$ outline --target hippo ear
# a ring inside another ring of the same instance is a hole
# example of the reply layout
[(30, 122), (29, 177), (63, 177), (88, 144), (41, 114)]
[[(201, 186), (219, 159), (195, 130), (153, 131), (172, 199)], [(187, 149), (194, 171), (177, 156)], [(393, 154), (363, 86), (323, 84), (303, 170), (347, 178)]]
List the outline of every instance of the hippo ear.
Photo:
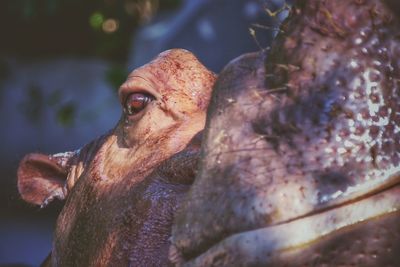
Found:
[(42, 154), (33, 153), (25, 156), (20, 163), (17, 174), (18, 176), (18, 189), (20, 194), (25, 201), (37, 205), (46, 206), (53, 198), (64, 199), (64, 189), (65, 181), (68, 175), (68, 169), (65, 164), (66, 160), (65, 158), (61, 159), (60, 158)]

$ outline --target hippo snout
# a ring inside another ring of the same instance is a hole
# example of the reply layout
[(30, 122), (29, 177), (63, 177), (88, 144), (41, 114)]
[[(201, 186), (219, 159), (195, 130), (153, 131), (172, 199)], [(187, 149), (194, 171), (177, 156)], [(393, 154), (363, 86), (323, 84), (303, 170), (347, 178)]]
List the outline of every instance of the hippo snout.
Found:
[[(208, 119), (199, 174), (188, 194), (183, 209), (176, 215), (172, 238), (176, 264), (186, 266), (333, 266), (344, 265), (369, 266), (400, 265), (400, 258), (394, 251), (400, 251), (399, 234), (400, 210), (400, 126), (399, 41), (393, 38), (399, 30), (398, 18), (383, 1), (312, 1), (298, 1), (270, 52), (245, 55), (231, 62), (219, 76), (215, 86)], [(372, 19), (370, 10), (377, 10)]]

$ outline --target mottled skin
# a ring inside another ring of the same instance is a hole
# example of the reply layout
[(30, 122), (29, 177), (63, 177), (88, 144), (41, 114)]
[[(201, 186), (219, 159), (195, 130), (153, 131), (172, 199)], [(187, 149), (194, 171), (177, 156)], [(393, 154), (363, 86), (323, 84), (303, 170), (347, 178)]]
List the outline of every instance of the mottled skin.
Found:
[[(24, 199), (37, 204), (45, 204), (53, 198), (68, 198), (57, 224), (53, 254), (50, 260), (54, 265), (73, 266), (139, 266), (164, 265), (207, 266), (400, 266), (400, 146), (400, 77), (399, 4), (393, 0), (310, 0), (297, 2), (270, 51), (242, 56), (229, 64), (220, 75), (215, 85), (208, 114), (199, 170), (188, 194), (186, 192), (193, 179), (199, 145), (199, 136), (190, 141), (203, 126), (209, 90), (202, 89), (206, 97), (193, 96), (195, 103), (179, 93), (194, 87), (177, 81), (195, 82), (191, 75), (198, 69), (173, 63), (168, 53), (133, 73), (120, 91), (121, 99), (136, 87), (150, 91), (161, 101), (151, 102), (158, 108), (133, 119), (125, 116), (112, 132), (89, 145), (79, 152), (51, 157), (32, 155), (22, 161), (19, 173), (20, 190)], [(33, 176), (68, 176), (67, 183), (53, 180), (40, 184)], [(208, 88), (213, 81), (213, 75), (200, 66), (205, 77), (203, 87)], [(176, 215), (172, 232), (172, 244), (168, 252), (171, 222), (181, 202), (185, 204)], [(193, 57), (180, 63), (191, 65)], [(176, 106), (173, 99), (185, 99)], [(180, 89), (171, 94), (170, 88)], [(178, 86), (167, 86), (172, 81)]]
[(173, 230), (171, 254), (178, 265), (191, 266), (400, 266), (400, 115), (400, 44), (399, 3), (374, 0), (311, 0), (297, 1), (269, 53), (244, 55), (230, 63), (221, 73), (214, 88), (207, 121), (199, 172), (188, 194), (183, 209), (177, 214)]
[[(170, 232), (173, 216), (182, 196), (187, 190), (194, 177), (194, 172), (200, 147), (201, 131), (204, 127), (206, 112), (215, 75), (207, 69), (188, 51), (176, 49), (164, 52), (151, 62), (133, 71), (119, 90), (119, 96), (124, 111), (121, 120), (113, 130), (76, 152), (50, 156), (35, 154), (29, 155), (21, 162), (19, 170), (19, 189), (23, 198), (31, 203), (43, 205), (55, 198), (67, 199), (57, 221), (52, 254), (47, 263), (53, 266), (169, 266), (168, 253)], [(155, 98), (140, 113), (130, 115), (125, 104), (130, 95), (136, 93), (145, 93)]]

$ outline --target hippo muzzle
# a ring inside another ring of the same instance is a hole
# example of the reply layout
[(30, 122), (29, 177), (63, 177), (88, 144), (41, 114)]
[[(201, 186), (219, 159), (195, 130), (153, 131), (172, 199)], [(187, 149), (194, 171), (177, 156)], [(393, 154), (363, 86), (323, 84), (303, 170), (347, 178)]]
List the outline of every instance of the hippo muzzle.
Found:
[[(67, 199), (57, 222), (52, 254), (47, 263), (55, 266), (377, 266), (400, 266), (400, 21), (399, 4), (392, 0), (309, 0), (296, 1), (271, 50), (241, 56), (226, 66), (215, 83), (206, 117), (206, 111), (215, 75), (202, 66), (191, 53), (180, 50), (167, 51), (148, 64), (134, 71), (119, 90), (124, 115), (111, 132), (80, 151), (50, 156), (34, 154), (26, 157), (21, 163), (19, 171), (19, 188), (23, 198), (31, 203), (45, 205), (54, 198)], [(205, 123), (204, 136), (200, 152), (200, 138)]]
[(398, 13), (385, 1), (311, 1), (297, 1), (270, 51), (243, 56), (231, 62), (222, 72), (216, 82), (209, 110), (199, 173), (186, 198), (184, 206), (176, 217), (173, 229), (171, 254), (177, 265), (188, 266), (400, 266), (400, 121), (400, 43), (397, 37), (400, 27)]

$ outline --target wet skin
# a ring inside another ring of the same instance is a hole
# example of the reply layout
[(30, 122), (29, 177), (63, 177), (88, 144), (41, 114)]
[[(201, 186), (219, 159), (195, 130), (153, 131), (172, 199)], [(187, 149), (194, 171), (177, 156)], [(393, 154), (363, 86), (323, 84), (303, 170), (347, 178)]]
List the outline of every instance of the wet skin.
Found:
[(151, 62), (133, 71), (119, 91), (123, 114), (115, 128), (107, 134), (95, 140), (78, 151), (50, 156), (37, 154), (32, 154), (25, 157), (21, 163), (18, 172), (18, 184), (21, 195), (26, 201), (44, 206), (54, 198), (67, 199), (57, 221), (51, 257), (47, 260), (47, 264), (54, 266), (166, 266), (170, 265), (168, 258), (169, 241), (173, 214), (193, 179), (200, 146), (201, 131), (204, 127), (206, 112), (215, 75), (207, 69), (188, 51), (176, 49), (164, 52)]
[(177, 265), (190, 266), (400, 266), (400, 82), (400, 42), (398, 38), (400, 13), (395, 13), (400, 5), (383, 1), (311, 1), (298, 1), (269, 52), (245, 55), (228, 64), (217, 79), (208, 113), (199, 173), (175, 219), (173, 228), (171, 253)]
[[(181, 112), (173, 113), (171, 95), (152, 91), (172, 81), (194, 81), (190, 73), (200, 68), (205, 77), (202, 88), (210, 88), (214, 77), (202, 67), (180, 68), (163, 56), (133, 74), (121, 88), (120, 95), (123, 106), (127, 95), (144, 91), (165, 101), (150, 102), (157, 110), (134, 117), (125, 115), (133, 110), (125, 107), (125, 114), (112, 132), (88, 145), (78, 152), (50, 157), (35, 154), (28, 156), (22, 161), (19, 173), (20, 190), (25, 200), (38, 204), (45, 204), (53, 198), (68, 198), (58, 221), (51, 261), (54, 265), (74, 265), (91, 266), (104, 265), (159, 266), (172, 264), (192, 266), (400, 266), (400, 188), (400, 98), (399, 93), (400, 67), (399, 20), (399, 5), (395, 1), (359, 0), (322, 1), (310, 0), (297, 2), (270, 52), (245, 55), (231, 62), (220, 75), (214, 87), (207, 118), (201, 154), (199, 155), (200, 135), (196, 135), (203, 127), (209, 89), (201, 89), (205, 97), (194, 96), (190, 105), (185, 101)], [(41, 180), (34, 177), (68, 177), (66, 181), (62, 179)], [(191, 90), (192, 85), (171, 86), (180, 90)], [(137, 95), (129, 99), (133, 107), (140, 103)], [(201, 161), (196, 175), (194, 171), (199, 156)], [(176, 66), (174, 75), (168, 71), (170, 66)], [(172, 245), (169, 240), (173, 216)], [(183, 121), (185, 114), (196, 114)], [(180, 63), (191, 64), (191, 58)], [(187, 78), (178, 78), (184, 72)]]

